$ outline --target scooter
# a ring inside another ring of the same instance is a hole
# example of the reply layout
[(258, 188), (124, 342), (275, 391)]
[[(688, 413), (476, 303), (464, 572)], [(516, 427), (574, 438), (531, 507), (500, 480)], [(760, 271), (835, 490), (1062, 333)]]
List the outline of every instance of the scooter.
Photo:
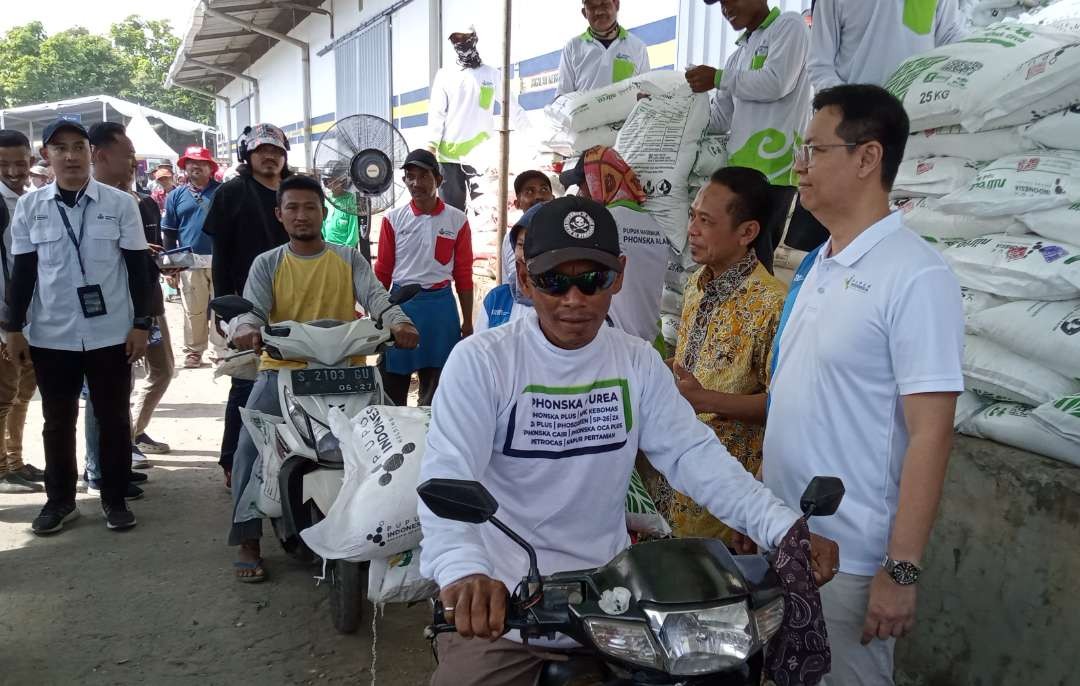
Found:
[[(665, 539), (632, 545), (601, 568), (560, 573), (540, 577), (534, 547), (494, 517), (499, 505), (481, 483), (433, 478), (417, 488), (421, 499), (432, 512), (442, 518), (477, 524), (489, 522), (528, 552), (529, 571), (508, 601), (507, 628), (519, 631), (524, 639), (570, 637), (584, 648), (584, 657), (545, 664), (540, 686), (626, 685), (755, 686), (761, 683), (766, 646), (781, 628), (784, 616), (784, 592), (768, 558), (758, 555), (732, 556), (721, 541), (709, 539)], [(800, 500), (804, 517), (834, 515), (845, 493), (841, 479), (821, 476), (813, 478)], [(434, 623), (424, 631), (428, 639), (457, 630), (446, 619), (441, 603), (434, 601)]]
[[(270, 519), (278, 539), (288, 556), (311, 564), (319, 559), (304, 543), (299, 533), (321, 520), (329, 510), (343, 485), (344, 461), (339, 440), (331, 431), (327, 418), (332, 407), (352, 418), (372, 404), (390, 404), (377, 366), (351, 365), (351, 358), (380, 354), (392, 344), (392, 335), (381, 322), (386, 310), (374, 317), (349, 321), (327, 320), (269, 323), (267, 314), (242, 297), (231, 295), (212, 299), (210, 308), (226, 322), (244, 314), (252, 314), (265, 322), (261, 332), (263, 348), (272, 359), (306, 363), (302, 369), (282, 369), (278, 375), (278, 395), (284, 421), (276, 425), (272, 441), (281, 465), (278, 479), (282, 516)], [(329, 581), (332, 618), (335, 628), (342, 633), (353, 633), (359, 628), (367, 585), (368, 564), (325, 559), (322, 579)], [(421, 291), (419, 285), (399, 288), (390, 298), (390, 307), (406, 302)]]

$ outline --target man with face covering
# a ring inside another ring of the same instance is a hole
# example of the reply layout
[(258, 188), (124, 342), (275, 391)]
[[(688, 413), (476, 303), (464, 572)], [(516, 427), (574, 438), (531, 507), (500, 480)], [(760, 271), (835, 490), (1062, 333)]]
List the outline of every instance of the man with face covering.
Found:
[(457, 63), (443, 67), (437, 73), (431, 87), (428, 148), (436, 157), (443, 171), (444, 179), (438, 194), (446, 204), (465, 211), (469, 177), (478, 175), (471, 163), (476, 163), (477, 149), (494, 134), (495, 128), (493, 113), (495, 101), (501, 101), (502, 79), (499, 70), (483, 63), (477, 49), (478, 36), (472, 25), (451, 28), (449, 39), (457, 55)]
[(590, 26), (583, 34), (576, 36), (565, 45), (561, 57), (557, 95), (600, 88), (632, 77), (650, 70), (647, 46), (638, 38), (632, 35), (618, 23), (619, 0), (582, 0), (582, 14)]

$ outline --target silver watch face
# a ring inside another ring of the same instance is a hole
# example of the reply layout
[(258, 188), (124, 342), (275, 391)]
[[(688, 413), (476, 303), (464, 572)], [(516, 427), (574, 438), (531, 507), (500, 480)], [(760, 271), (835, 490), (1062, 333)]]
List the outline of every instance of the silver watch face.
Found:
[(897, 584), (904, 585), (910, 585), (917, 582), (920, 574), (920, 569), (911, 562), (895, 562), (890, 573), (891, 577)]

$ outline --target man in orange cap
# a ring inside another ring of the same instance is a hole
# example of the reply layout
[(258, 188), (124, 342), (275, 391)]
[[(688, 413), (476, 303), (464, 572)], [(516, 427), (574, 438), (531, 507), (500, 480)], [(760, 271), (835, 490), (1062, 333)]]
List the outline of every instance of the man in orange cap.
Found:
[(195, 268), (185, 270), (177, 276), (168, 277), (170, 285), (180, 289), (185, 316), (184, 337), (185, 368), (198, 368), (202, 363), (202, 357), (209, 344), (213, 344), (215, 356), (221, 356), (225, 344), (209, 322), (209, 303), (213, 291), (211, 270), (212, 238), (201, 230), (214, 195), (220, 184), (213, 179), (218, 166), (207, 148), (193, 146), (187, 148), (177, 164), (188, 176), (188, 183), (175, 189), (167, 197), (162, 222), (163, 236), (166, 249), (189, 247), (196, 256)]

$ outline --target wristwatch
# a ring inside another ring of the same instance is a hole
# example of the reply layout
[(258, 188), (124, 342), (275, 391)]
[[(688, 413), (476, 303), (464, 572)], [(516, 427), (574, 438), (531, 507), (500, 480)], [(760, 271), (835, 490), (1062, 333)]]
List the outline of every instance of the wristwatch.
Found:
[(133, 320), (133, 329), (148, 331), (152, 328), (153, 318), (151, 317), (135, 317)]
[(895, 583), (902, 586), (914, 585), (918, 580), (921, 574), (921, 568), (917, 565), (908, 561), (898, 561), (891, 558), (886, 554), (881, 563), (882, 567)]

